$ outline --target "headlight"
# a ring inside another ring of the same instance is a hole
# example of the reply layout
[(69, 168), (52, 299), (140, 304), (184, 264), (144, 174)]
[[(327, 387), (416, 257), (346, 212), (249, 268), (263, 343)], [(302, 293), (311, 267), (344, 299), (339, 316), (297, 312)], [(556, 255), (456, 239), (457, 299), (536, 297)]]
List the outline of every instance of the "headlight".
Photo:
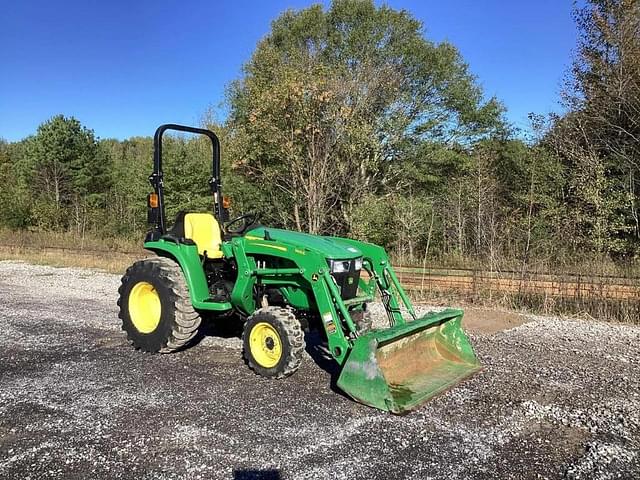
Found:
[(349, 271), (350, 261), (332, 260), (329, 261), (330, 268), (332, 273), (340, 273), (347, 272)]
[(361, 269), (363, 261), (362, 257), (354, 260), (328, 260), (329, 265), (331, 273), (342, 273), (350, 271), (351, 262), (354, 262), (354, 270), (357, 271)]

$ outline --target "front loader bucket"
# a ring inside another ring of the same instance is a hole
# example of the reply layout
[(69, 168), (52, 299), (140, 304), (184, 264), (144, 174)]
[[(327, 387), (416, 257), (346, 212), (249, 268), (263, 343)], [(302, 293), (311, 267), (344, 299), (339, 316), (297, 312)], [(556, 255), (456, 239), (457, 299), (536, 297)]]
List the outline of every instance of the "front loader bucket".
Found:
[(374, 330), (357, 338), (338, 379), (337, 385), (355, 400), (370, 406), (398, 414), (414, 409), (434, 396), (455, 385), (481, 369), (469, 341), (461, 327), (462, 311), (450, 309), (445, 311), (431, 314), (413, 321), (383, 330)]

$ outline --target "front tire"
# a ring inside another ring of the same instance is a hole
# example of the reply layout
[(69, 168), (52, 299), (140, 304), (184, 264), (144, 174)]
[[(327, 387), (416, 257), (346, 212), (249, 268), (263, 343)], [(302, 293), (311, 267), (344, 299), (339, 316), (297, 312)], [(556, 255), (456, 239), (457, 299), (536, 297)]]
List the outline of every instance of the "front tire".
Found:
[(258, 310), (247, 319), (243, 331), (243, 355), (248, 366), (258, 374), (265, 377), (279, 379), (293, 374), (300, 367), (305, 346), (303, 330), (299, 321), (290, 309), (280, 307), (270, 306)]
[(173, 260), (162, 257), (155, 257), (136, 262), (128, 268), (121, 280), (118, 303), (120, 308), (119, 317), (122, 321), (122, 329), (126, 332), (129, 342), (137, 349), (152, 353), (169, 353), (184, 347), (194, 338), (201, 323), (200, 315), (193, 308), (181, 268)]

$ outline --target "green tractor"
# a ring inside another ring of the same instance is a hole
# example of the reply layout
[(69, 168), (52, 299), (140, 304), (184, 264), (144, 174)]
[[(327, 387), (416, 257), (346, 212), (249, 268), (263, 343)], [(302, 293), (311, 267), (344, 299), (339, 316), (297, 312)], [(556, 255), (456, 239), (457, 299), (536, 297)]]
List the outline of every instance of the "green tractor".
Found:
[[(304, 329), (317, 327), (326, 334), (327, 349), (340, 367), (337, 386), (355, 400), (380, 409), (397, 413), (408, 411), (481, 369), (461, 325), (463, 311), (451, 309), (417, 318), (413, 306), (398, 280), (383, 247), (345, 238), (312, 235), (261, 226), (255, 214), (245, 214), (229, 221), (227, 207), (221, 191), (219, 139), (212, 131), (167, 123), (159, 127), (154, 135), (154, 169), (149, 179), (154, 191), (148, 195), (148, 219), (152, 227), (144, 240), (144, 248), (154, 253), (154, 257), (135, 262), (123, 275), (118, 302), (123, 329), (134, 347), (145, 352), (170, 353), (185, 347), (195, 336), (203, 317), (213, 317), (219, 322), (243, 320), (243, 356), (249, 367), (259, 375), (276, 379), (293, 374), (300, 366), (305, 348)], [(162, 136), (168, 130), (206, 135), (212, 141), (213, 173), (209, 181), (213, 196), (213, 213), (180, 212), (170, 228), (166, 224), (163, 193)], [(375, 299), (377, 294), (385, 308), (390, 327), (382, 329), (372, 329), (367, 305)]]

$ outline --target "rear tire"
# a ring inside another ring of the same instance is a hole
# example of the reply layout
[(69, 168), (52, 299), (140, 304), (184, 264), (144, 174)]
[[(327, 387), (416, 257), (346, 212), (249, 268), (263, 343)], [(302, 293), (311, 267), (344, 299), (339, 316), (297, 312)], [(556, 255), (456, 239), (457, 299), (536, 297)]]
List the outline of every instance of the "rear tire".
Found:
[(129, 342), (137, 349), (151, 353), (169, 353), (185, 347), (196, 335), (201, 322), (201, 317), (191, 304), (190, 296), (181, 269), (177, 263), (170, 259), (162, 257), (155, 257), (136, 262), (128, 268), (121, 280), (118, 303), (120, 308), (119, 317), (122, 321), (122, 329), (126, 332)]
[(300, 322), (289, 308), (270, 306), (258, 310), (247, 319), (243, 331), (243, 356), (248, 366), (259, 375), (270, 378), (283, 378), (292, 374), (298, 369), (301, 363), (305, 347), (304, 336)]

